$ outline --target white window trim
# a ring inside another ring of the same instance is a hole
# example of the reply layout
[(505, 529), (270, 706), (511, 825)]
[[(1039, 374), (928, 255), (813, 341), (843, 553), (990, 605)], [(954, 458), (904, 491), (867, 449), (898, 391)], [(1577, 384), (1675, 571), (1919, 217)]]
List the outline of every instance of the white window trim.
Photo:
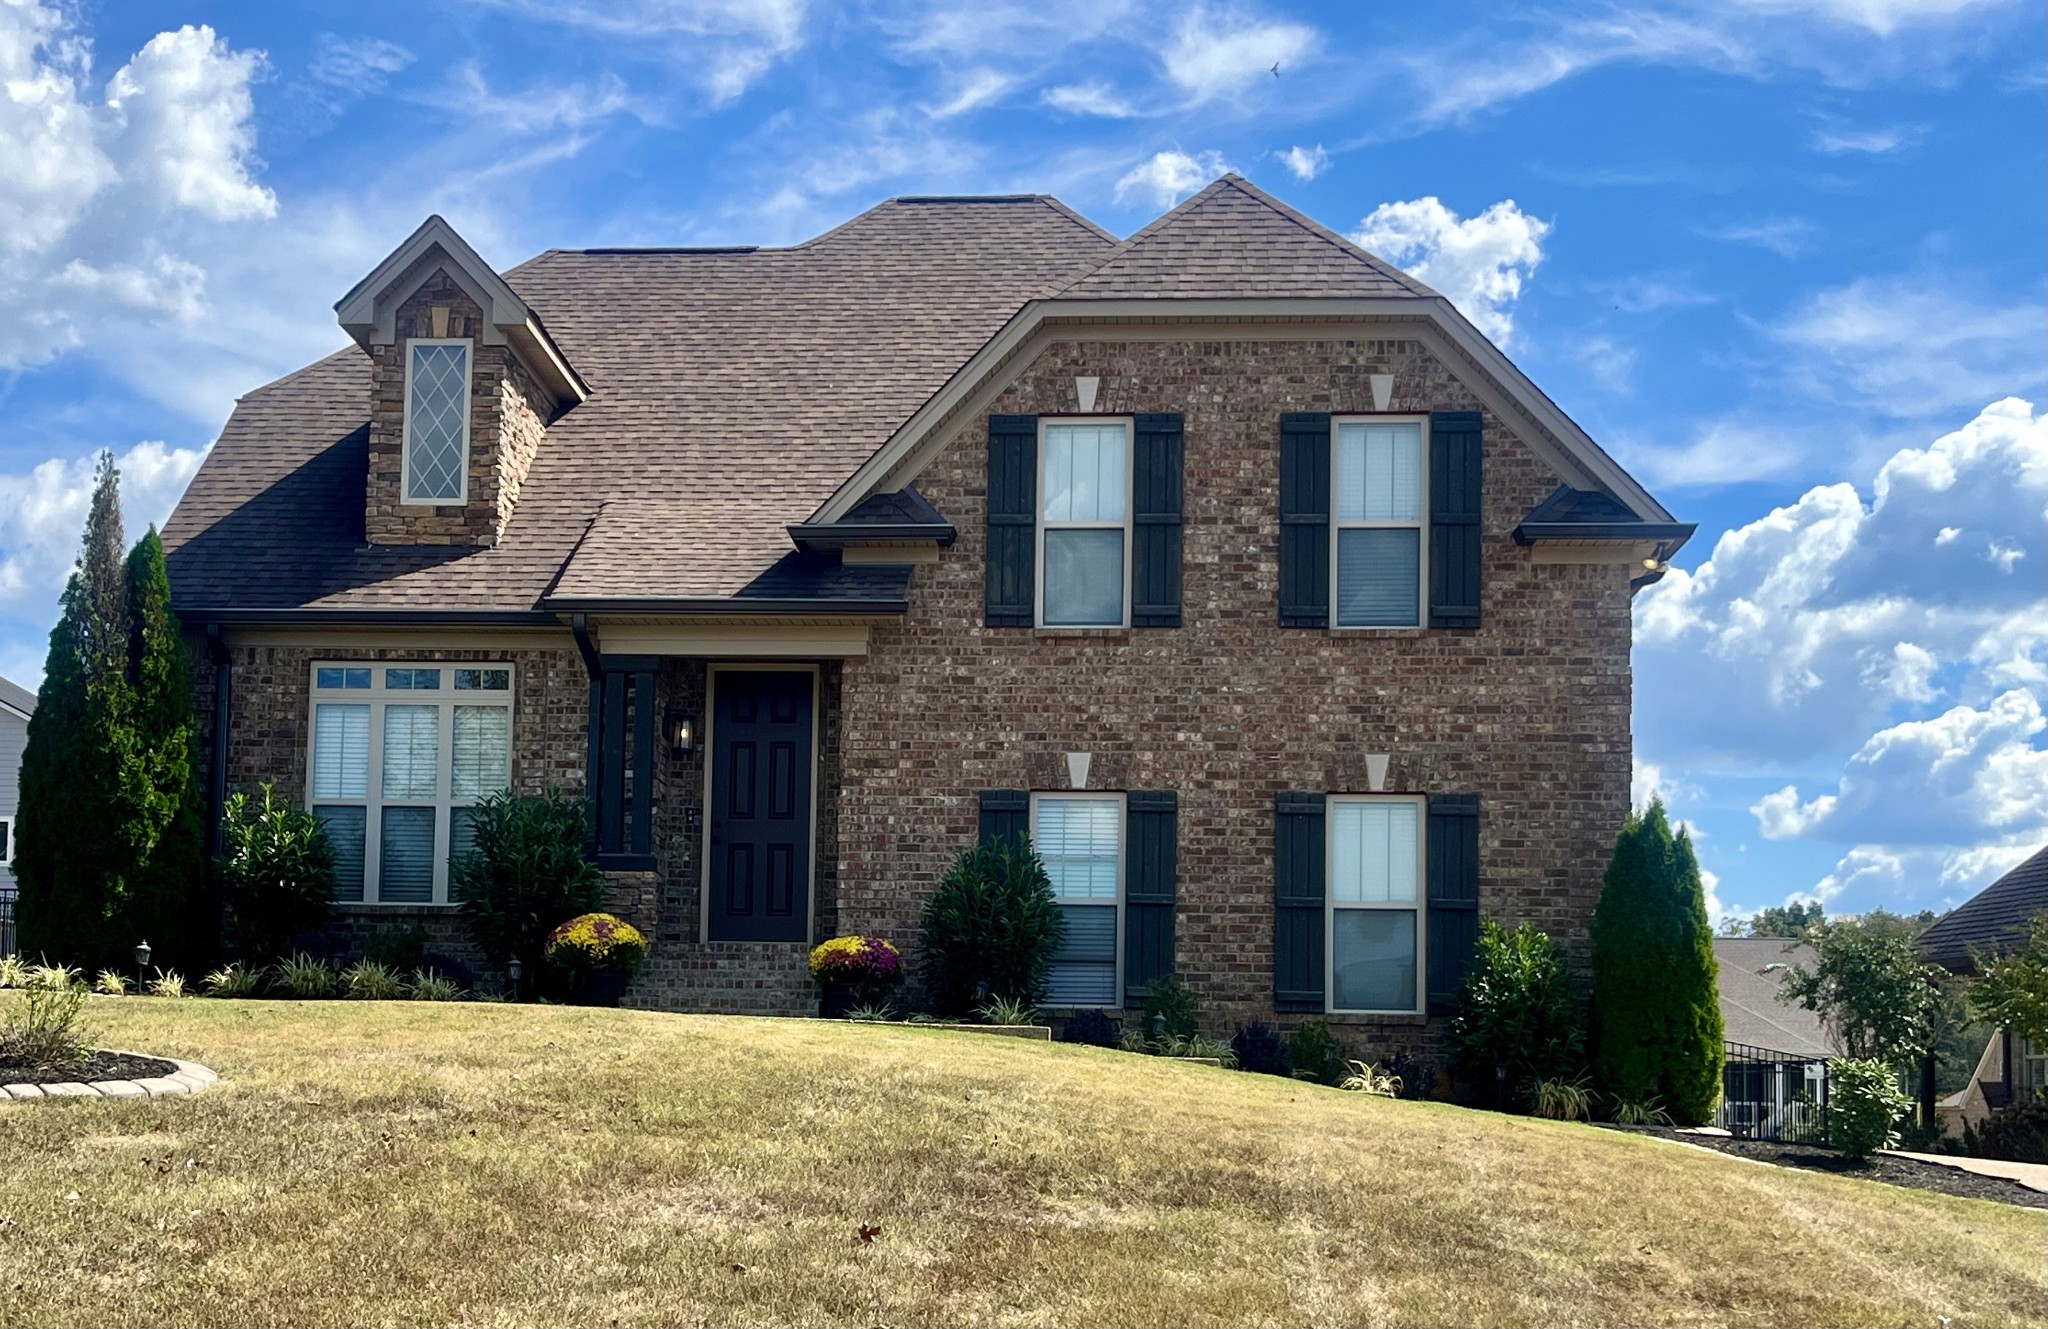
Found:
[[(1326, 1013), (1334, 1015), (1419, 1015), (1426, 1011), (1427, 967), (1427, 799), (1417, 795), (1377, 795), (1333, 794), (1326, 797), (1325, 838), (1325, 872), (1324, 969)], [(1409, 803), (1417, 808), (1415, 900), (1411, 903), (1338, 903), (1335, 898), (1334, 879), (1336, 818), (1326, 813), (1339, 804), (1372, 804), (1377, 803)], [(1413, 913), (1415, 917), (1415, 988), (1413, 1005), (1405, 1009), (1353, 1010), (1336, 1006), (1334, 914), (1339, 910), (1370, 910)]]
[[(1042, 802), (1114, 802), (1117, 807), (1117, 835), (1114, 956), (1115, 973), (1112, 999), (1109, 1003), (1050, 1007), (1061, 1010), (1102, 1009), (1113, 1010), (1124, 1008), (1124, 982), (1128, 833), (1128, 812), (1125, 793), (1109, 791), (1071, 791), (1067, 792), (1031, 792), (1028, 801), (1027, 825), (1035, 847), (1038, 808)], [(1112, 902), (1105, 900), (1075, 900), (1076, 905), (1105, 905)]]
[[(305, 806), (362, 806), (365, 810), (362, 899), (336, 903), (384, 908), (437, 908), (450, 906), (448, 865), (453, 809), (472, 806), (474, 800), (454, 798), (452, 789), (453, 717), (455, 705), (502, 705), (507, 712), (508, 752), (507, 781), (512, 777), (510, 754), (516, 745), (517, 667), (509, 661), (383, 660), (316, 660), (309, 669)], [(437, 704), (441, 709), (437, 738), (436, 794), (433, 800), (386, 800), (381, 793), (385, 707), (389, 705)], [(381, 861), (381, 816), (385, 806), (415, 807), (430, 806), (436, 809), (432, 895), (429, 901), (382, 901), (379, 897)], [(367, 769), (364, 800), (315, 799), (318, 707), (322, 704), (366, 704), (370, 707)], [(443, 672), (443, 687), (433, 692), (386, 688), (384, 669), (437, 668)], [(509, 673), (507, 690), (455, 690), (455, 669), (504, 669)], [(320, 688), (317, 673), (322, 669), (370, 669), (370, 689)]]
[[(473, 391), (475, 369), (473, 344), (469, 338), (409, 338), (404, 343), (404, 400), (400, 474), (401, 504), (415, 506), (453, 506), (467, 503), (468, 462), (471, 444), (471, 409), (469, 399)], [(413, 388), (414, 346), (450, 345), (463, 347), (464, 408), (462, 412), (461, 463), (457, 469), (459, 492), (455, 497), (415, 497), (412, 491), (410, 457), (413, 445)]]
[[(1075, 416), (1039, 416), (1034, 482), (1034, 623), (1041, 628), (1082, 631), (1127, 628), (1131, 626), (1133, 571), (1133, 517), (1135, 505), (1135, 418), (1131, 416)], [(1124, 518), (1119, 522), (1069, 520), (1052, 522), (1043, 516), (1046, 496), (1045, 471), (1047, 458), (1046, 433), (1050, 427), (1118, 425), (1124, 430), (1126, 459)], [(1049, 623), (1043, 606), (1046, 580), (1045, 537), (1048, 527), (1061, 530), (1076, 529), (1122, 530), (1123, 536), (1123, 561), (1122, 616), (1117, 623), (1087, 624)]]
[(15, 829), (16, 825), (16, 818), (14, 814), (0, 814), (0, 867), (11, 868), (14, 858), (16, 843)]
[[(1328, 544), (1329, 624), (1332, 631), (1351, 633), (1413, 632), (1428, 627), (1429, 548), (1431, 455), (1430, 419), (1427, 414), (1337, 415), (1331, 418), (1329, 456), (1330, 536)], [(1404, 424), (1419, 424), (1421, 438), (1418, 518), (1411, 520), (1343, 519), (1339, 517), (1340, 428), (1346, 424)], [(1408, 625), (1341, 625), (1339, 607), (1339, 532), (1348, 529), (1414, 529), (1418, 533), (1416, 622)]]

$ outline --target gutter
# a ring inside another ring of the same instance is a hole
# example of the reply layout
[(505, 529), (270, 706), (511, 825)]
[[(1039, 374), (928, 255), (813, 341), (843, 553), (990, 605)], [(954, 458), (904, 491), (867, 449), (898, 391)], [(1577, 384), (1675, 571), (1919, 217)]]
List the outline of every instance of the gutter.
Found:
[(764, 599), (716, 598), (672, 599), (625, 599), (586, 598), (582, 599), (551, 599), (545, 602), (553, 613), (662, 614), (871, 616), (902, 615), (908, 612), (907, 599)]
[(1525, 522), (1514, 528), (1513, 537), (1517, 545), (1528, 546), (1542, 540), (1659, 541), (1674, 541), (1669, 552), (1675, 552), (1696, 530), (1697, 523), (1665, 522)]
[(786, 529), (793, 542), (806, 552), (820, 552), (873, 543), (932, 542), (942, 549), (952, 546), (957, 538), (957, 528), (951, 524), (871, 524), (816, 522), (789, 523)]
[(560, 627), (560, 620), (554, 613), (538, 610), (458, 609), (309, 608), (305, 607), (253, 609), (223, 607), (179, 609), (180, 618), (188, 622), (217, 626), (428, 627)]

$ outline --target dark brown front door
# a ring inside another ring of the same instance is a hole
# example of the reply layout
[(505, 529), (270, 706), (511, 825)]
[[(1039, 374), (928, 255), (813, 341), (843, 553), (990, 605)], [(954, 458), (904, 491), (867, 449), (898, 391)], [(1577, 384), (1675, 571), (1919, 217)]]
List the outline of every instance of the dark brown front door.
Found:
[(812, 875), (811, 786), (813, 775), (813, 675), (807, 671), (719, 671), (713, 675), (712, 778), (709, 872), (709, 940), (806, 940)]

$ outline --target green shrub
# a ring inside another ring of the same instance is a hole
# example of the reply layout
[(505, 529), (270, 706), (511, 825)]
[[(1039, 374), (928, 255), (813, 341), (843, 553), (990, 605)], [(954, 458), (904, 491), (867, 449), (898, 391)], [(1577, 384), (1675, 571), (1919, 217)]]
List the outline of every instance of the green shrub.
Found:
[(478, 947), (495, 965), (504, 966), (513, 955), (521, 960), (526, 983), (547, 974), (547, 943), (553, 930), (568, 919), (603, 908), (605, 888), (604, 876), (586, 854), (591, 833), (583, 800), (552, 790), (538, 797), (516, 797), (506, 790), (472, 806), (473, 848), (451, 864), (451, 892)]
[(0, 1022), (0, 1065), (46, 1068), (68, 1065), (83, 1060), (90, 1051), (91, 1035), (80, 1018), (88, 995), (83, 986), (69, 983), (60, 986), (29, 984), (22, 998), (12, 1004)]
[(1342, 1044), (1331, 1032), (1323, 1019), (1317, 1018), (1305, 1022), (1294, 1031), (1288, 1042), (1288, 1063), (1292, 1077), (1334, 1086), (1340, 1084), (1348, 1073), (1347, 1056)]
[(932, 1004), (943, 1015), (961, 1015), (990, 1000), (1006, 999), (1035, 1006), (1044, 1003), (1052, 961), (1064, 935), (1064, 922), (1042, 863), (1023, 836), (983, 842), (961, 853), (925, 902), (921, 921), (922, 965)]
[(219, 998), (241, 998), (255, 996), (264, 976), (264, 970), (251, 968), (241, 963), (232, 963), (209, 972), (203, 982), (203, 988), (207, 995)]
[(1198, 996), (1190, 986), (1176, 974), (1153, 981), (1144, 1005), (1145, 1031), (1149, 1037), (1161, 1032), (1168, 1037), (1193, 1038), (1199, 1035)]
[(1510, 932), (1493, 918), (1482, 922), (1476, 954), (1467, 974), (1450, 1030), (1451, 1047), (1460, 1074), (1472, 1085), (1500, 1086), (1500, 1069), (1506, 1068), (1505, 1084), (1516, 1088), (1570, 1077), (1579, 1070), (1583, 1041), (1580, 1013), (1563, 953), (1549, 935), (1525, 923)]
[(1661, 802), (1653, 802), (1645, 813), (1631, 813), (1617, 839), (1592, 924), (1594, 989), (1590, 1009), (1595, 1079), (1608, 1096), (1637, 1103), (1659, 1098), (1679, 1124), (1696, 1125), (1709, 1121), (1719, 1100), (1723, 1073), (1723, 1024), (1719, 1006), (1718, 971), (1697, 863), (1687, 834), (1673, 835)]
[(400, 973), (423, 966), (430, 938), (425, 928), (415, 924), (401, 927), (378, 928), (364, 938), (360, 947), (360, 959), (374, 962), (395, 973)]
[(2048, 1094), (2037, 1094), (1991, 1116), (1980, 1128), (1966, 1127), (1963, 1140), (1964, 1151), (1974, 1157), (2029, 1163), (2048, 1164)]
[(1014, 1001), (1007, 998), (994, 998), (977, 1009), (975, 1013), (984, 1023), (994, 1026), (1027, 1026), (1037, 1022), (1039, 1013), (1036, 1007), (1024, 1002)]
[(456, 1001), (462, 996), (461, 985), (451, 978), (431, 969), (414, 970), (407, 985), (407, 994), (411, 999), (421, 1001)]
[(271, 971), (273, 987), (288, 997), (306, 1000), (327, 998), (335, 994), (339, 981), (335, 970), (327, 961), (304, 952), (298, 952), (277, 964)]
[(375, 960), (364, 959), (358, 961), (342, 972), (341, 979), (349, 998), (363, 1000), (396, 1000), (404, 996), (404, 987), (398, 973), (388, 966)]
[(1067, 1043), (1105, 1048), (1119, 1047), (1120, 1034), (1116, 1025), (1101, 1009), (1089, 1008), (1077, 1011), (1064, 1022), (1060, 1032), (1060, 1040)]
[(896, 1018), (894, 1008), (888, 1002), (857, 1005), (847, 1011), (846, 1018), (849, 1022), (866, 1023), (892, 1023)]
[(236, 792), (225, 804), (221, 835), (224, 848), (220, 868), (241, 950), (246, 957), (269, 960), (282, 954), (298, 936), (325, 923), (334, 896), (335, 854), (322, 825), (312, 813), (276, 797), (273, 785), (263, 783), (260, 802)]
[(1288, 1072), (1288, 1060), (1286, 1044), (1272, 1027), (1259, 1020), (1237, 1027), (1231, 1040), (1237, 1067), (1248, 1072), (1285, 1076)]
[(82, 974), (78, 967), (44, 964), (30, 967), (25, 986), (62, 990), (83, 986)]
[(1864, 1159), (1880, 1149), (1894, 1147), (1898, 1140), (1897, 1123), (1913, 1107), (1911, 1098), (1897, 1086), (1895, 1074), (1885, 1062), (1875, 1059), (1839, 1058), (1829, 1062), (1829, 1108), (1828, 1119), (1830, 1142), (1850, 1159)]

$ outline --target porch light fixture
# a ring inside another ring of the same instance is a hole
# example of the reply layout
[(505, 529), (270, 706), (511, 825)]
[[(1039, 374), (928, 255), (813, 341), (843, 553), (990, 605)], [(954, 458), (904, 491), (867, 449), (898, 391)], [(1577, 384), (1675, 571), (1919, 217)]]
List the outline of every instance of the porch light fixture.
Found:
[(684, 712), (673, 712), (669, 715), (667, 726), (673, 750), (678, 754), (687, 754), (693, 752), (696, 746), (696, 736), (693, 720)]

